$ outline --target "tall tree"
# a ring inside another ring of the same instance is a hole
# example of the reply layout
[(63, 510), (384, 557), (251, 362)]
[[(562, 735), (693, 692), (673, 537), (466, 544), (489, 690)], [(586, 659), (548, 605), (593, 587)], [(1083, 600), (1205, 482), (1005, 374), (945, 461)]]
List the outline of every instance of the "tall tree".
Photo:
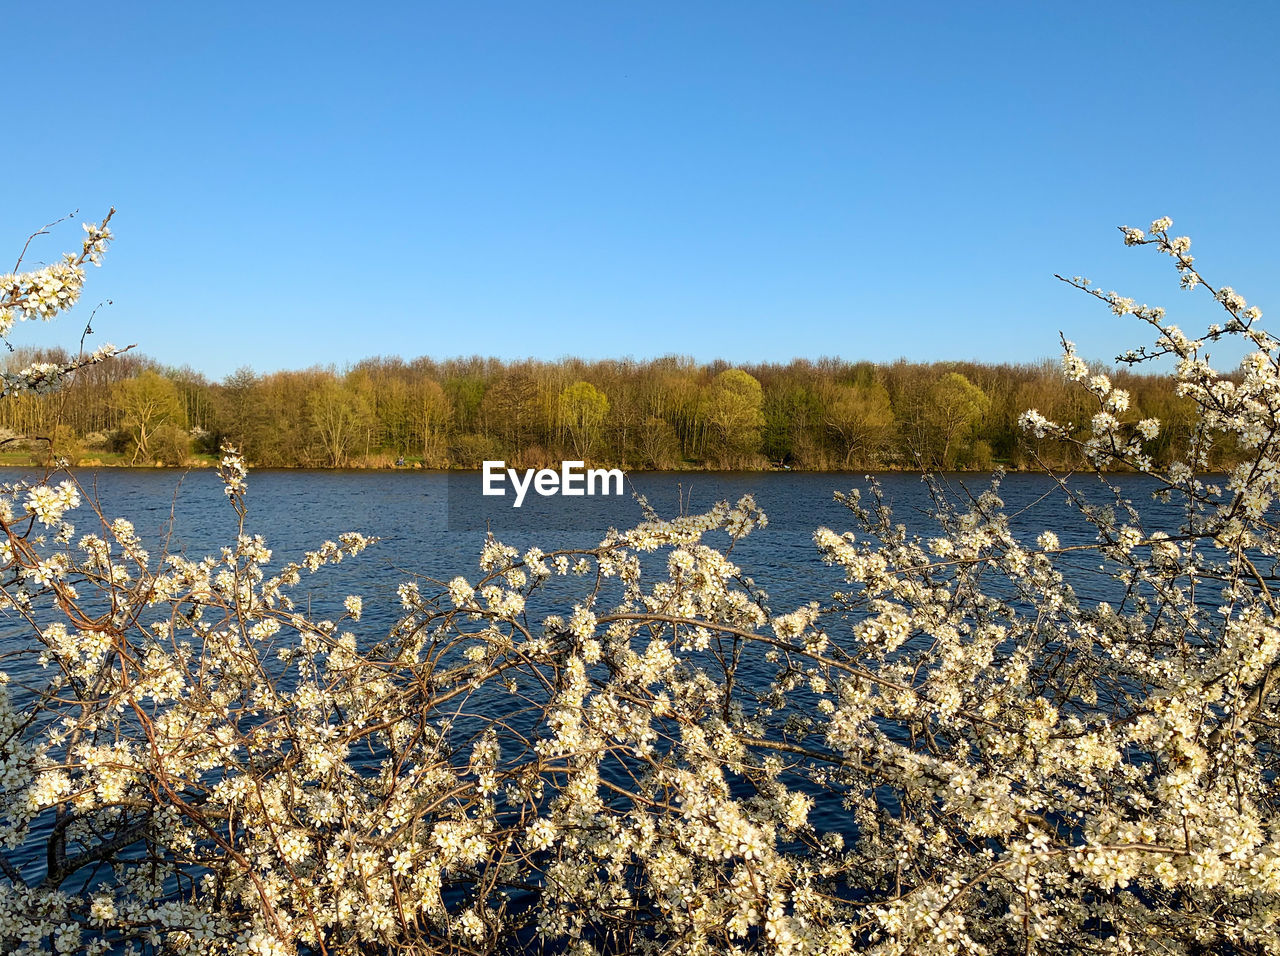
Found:
[(441, 467), (448, 464), (448, 431), (453, 412), (443, 388), (437, 381), (427, 379), (416, 383), (412, 390), (413, 423), (424, 466), (429, 467)]
[(352, 451), (363, 438), (371, 413), (363, 397), (334, 380), (327, 380), (308, 395), (307, 404), (310, 421), (314, 428), (327, 464), (333, 467), (345, 466)]
[(895, 421), (888, 391), (880, 384), (863, 385), (833, 385), (825, 395), (825, 423), (839, 439), (843, 454), (841, 460), (842, 466), (847, 467), (853, 464), (871, 466), (879, 463), (881, 453), (892, 437)]
[(748, 458), (758, 453), (761, 442), (761, 431), (766, 421), (761, 408), (763, 401), (763, 390), (758, 380), (742, 369), (730, 368), (717, 375), (709, 390), (707, 404), (707, 420), (718, 438), (722, 460), (731, 464), (744, 464)]
[(165, 425), (184, 426), (182, 403), (179, 388), (173, 381), (148, 368), (134, 378), (116, 384), (113, 395), (113, 403), (120, 416), (120, 427), (126, 434), (133, 453), (129, 464), (152, 461), (152, 440), (156, 431)]
[(935, 463), (943, 467), (951, 467), (954, 463), (957, 438), (986, 413), (990, 404), (988, 396), (961, 373), (951, 371), (938, 379), (929, 390), (929, 402), (927, 408), (927, 419), (933, 432), (933, 448), (936, 454)]
[(609, 412), (609, 402), (607, 396), (593, 385), (585, 381), (578, 381), (562, 390), (559, 400), (560, 419), (567, 433), (576, 456), (584, 460), (588, 459), (599, 437), (600, 430)]

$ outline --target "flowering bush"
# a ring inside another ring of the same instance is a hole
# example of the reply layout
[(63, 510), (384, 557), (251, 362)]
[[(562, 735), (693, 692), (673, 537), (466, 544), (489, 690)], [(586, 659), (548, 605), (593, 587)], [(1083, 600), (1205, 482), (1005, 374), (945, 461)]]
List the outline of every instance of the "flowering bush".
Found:
[[(1154, 327), (1155, 345), (1124, 360), (1173, 357), (1178, 390), (1199, 406), (1198, 433), (1188, 460), (1158, 472), (1143, 452), (1161, 424), (1131, 415), (1127, 397), (1065, 347), (1064, 372), (1097, 400), (1091, 422), (1053, 422), (1029, 410), (1027, 430), (1076, 445), (1099, 470), (1119, 462), (1151, 476), (1182, 518), (1158, 524), (1119, 493), (1105, 506), (1063, 477), (1059, 490), (1090, 530), (1091, 544), (1064, 546), (1053, 528), (1031, 541), (1014, 533), (996, 479), (984, 493), (958, 498), (935, 485), (937, 534), (916, 536), (897, 523), (877, 489), (844, 495), (856, 532), (818, 529), (815, 546), (849, 581), (844, 591), (781, 613), (733, 561), (733, 545), (766, 521), (749, 497), (698, 516), (648, 520), (585, 551), (517, 551), (490, 537), (473, 576), (403, 584), (399, 623), (379, 639), (359, 633), (364, 601), (350, 595), (330, 620), (303, 612), (289, 596), (305, 577), (358, 554), (370, 540), (351, 533), (279, 566), (250, 524), (244, 463), (226, 448), (220, 471), (241, 531), (217, 556), (150, 555), (130, 524), (92, 513), (87, 534), (68, 523), (86, 497), (73, 479), (6, 487), (0, 505), (6, 656), (40, 655), (50, 679), (38, 689), (0, 684), (0, 938), (4, 952), (385, 953), (504, 952), (843, 953), (1277, 952), (1280, 878), (1275, 695), (1280, 646), (1273, 592), (1280, 539), (1270, 514), (1280, 478), (1280, 345), (1233, 290), (1209, 287), (1165, 219), (1124, 239), (1173, 256), (1184, 287), (1205, 286), (1227, 312), (1226, 321), (1190, 338), (1153, 310), (1075, 278), (1071, 283)], [(1113, 602), (1082, 600), (1062, 569), (1083, 547), (1115, 581)], [(1205, 346), (1231, 335), (1253, 348), (1237, 377), (1218, 376), (1202, 357)], [(1212, 444), (1225, 439), (1249, 451), (1222, 483), (1201, 476)], [(826, 831), (810, 819), (820, 803), (847, 825)], [(711, 530), (728, 533), (726, 549), (703, 543)], [(19, 276), (7, 296), (40, 285)], [(39, 864), (13, 862), (38, 844)]]
[[(108, 225), (116, 210), (112, 209), (100, 224), (84, 224), (85, 236), (80, 253), (67, 253), (57, 262), (37, 270), (0, 275), (0, 339), (7, 339), (16, 322), (40, 319), (47, 322), (77, 303), (83, 288), (86, 262), (99, 267), (108, 244), (114, 237)], [(44, 392), (57, 388), (68, 375), (85, 366), (98, 363), (124, 350), (108, 344), (88, 355), (66, 363), (34, 363), (15, 372), (0, 372), (0, 394), (7, 396), (24, 392)], [(15, 268), (20, 269), (26, 249)], [(30, 241), (47, 230), (42, 230), (31, 237)]]

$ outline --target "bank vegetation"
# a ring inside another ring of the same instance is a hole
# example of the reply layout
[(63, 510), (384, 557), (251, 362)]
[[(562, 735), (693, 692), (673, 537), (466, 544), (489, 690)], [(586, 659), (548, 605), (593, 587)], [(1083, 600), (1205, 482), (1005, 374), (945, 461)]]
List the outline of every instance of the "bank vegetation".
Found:
[[(478, 357), (444, 360), (377, 357), (349, 365), (257, 374), (246, 367), (216, 382), (189, 368), (171, 368), (131, 352), (83, 370), (69, 387), (55, 394), (19, 394), (0, 404), (0, 439), (37, 435), (40, 441), (7, 444), (11, 459), (62, 457), (75, 464), (181, 465), (215, 457), (220, 443), (231, 442), (257, 467), (375, 467), (478, 468), (484, 459), (501, 459), (519, 467), (542, 467), (567, 458), (636, 470), (793, 468), (802, 470), (969, 469), (1038, 467), (1036, 459), (1058, 468), (1081, 464), (1072, 446), (1028, 443), (1017, 418), (1025, 408), (1038, 408), (1054, 420), (1087, 426), (1092, 410), (1063, 379), (1057, 361), (1016, 365), (967, 362), (878, 364), (829, 359), (736, 367), (672, 356), (646, 361), (503, 361)], [(1134, 411), (1165, 423), (1150, 453), (1166, 464), (1184, 455), (1197, 421), (1194, 403), (1176, 396), (1171, 377), (1098, 367), (1131, 395)], [(21, 349), (7, 355), (7, 368), (70, 360), (65, 352)], [(1238, 456), (1230, 443), (1218, 449), (1215, 466), (1227, 466)]]

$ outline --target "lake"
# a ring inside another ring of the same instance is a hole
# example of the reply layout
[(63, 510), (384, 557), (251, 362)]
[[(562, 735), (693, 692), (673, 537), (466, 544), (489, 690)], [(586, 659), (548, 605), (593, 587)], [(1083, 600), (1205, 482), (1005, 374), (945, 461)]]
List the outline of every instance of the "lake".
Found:
[[(642, 493), (663, 517), (706, 510), (719, 500), (752, 494), (770, 522), (737, 546), (734, 560), (770, 594), (775, 611), (828, 596), (841, 582), (841, 575), (823, 565), (812, 542), (813, 531), (822, 524), (840, 532), (856, 529), (852, 515), (832, 498), (834, 492), (868, 485), (865, 474), (775, 472), (723, 473), (639, 473), (627, 476), (626, 494), (618, 497), (544, 498), (529, 494), (520, 510), (509, 506), (513, 498), (480, 497), (481, 474), (410, 471), (287, 471), (250, 472), (247, 531), (264, 535), (277, 561), (290, 560), (347, 530), (379, 537), (379, 543), (356, 559), (312, 580), (321, 591), (338, 584), (365, 597), (365, 628), (391, 622), (396, 612), (395, 586), (410, 572), (447, 580), (460, 573), (474, 579), (487, 525), (499, 539), (522, 550), (534, 544), (546, 549), (595, 545), (610, 526), (624, 529), (644, 519), (632, 492)], [(109, 517), (127, 517), (154, 552), (171, 529), (169, 548), (192, 557), (215, 551), (235, 537), (236, 519), (215, 472), (195, 471), (105, 469), (76, 475)], [(1094, 531), (1061, 501), (1053, 481), (1043, 474), (1008, 474), (1000, 489), (1016, 531), (1032, 539), (1043, 530), (1055, 530), (1064, 545), (1092, 543)], [(930, 507), (927, 489), (918, 474), (890, 473), (876, 476), (898, 520), (930, 537), (939, 531), (921, 514)], [(1179, 518), (1177, 508), (1149, 501), (1157, 483), (1140, 475), (1109, 476), (1144, 513), (1166, 519), (1170, 531)], [(945, 476), (956, 492), (984, 490), (989, 480), (979, 473)], [(1091, 582), (1087, 576), (1075, 582), (1083, 596), (1107, 594), (1105, 581)], [(1100, 501), (1103, 497), (1096, 479), (1080, 477), (1072, 485)], [(92, 529), (85, 506), (71, 516), (80, 534)], [(31, 473), (0, 468), (0, 480), (13, 481)], [(722, 534), (707, 537), (710, 545), (727, 541)]]

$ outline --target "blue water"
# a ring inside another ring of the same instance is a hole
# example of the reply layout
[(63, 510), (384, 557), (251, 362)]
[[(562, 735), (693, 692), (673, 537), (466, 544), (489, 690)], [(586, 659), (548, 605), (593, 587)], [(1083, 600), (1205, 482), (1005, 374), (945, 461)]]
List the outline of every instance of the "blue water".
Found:
[[(316, 582), (323, 591), (334, 578), (366, 597), (366, 628), (394, 619), (395, 587), (409, 572), (440, 578), (475, 574), (486, 522), (498, 538), (522, 550), (535, 543), (544, 549), (597, 544), (608, 527), (626, 528), (644, 519), (630, 492), (639, 491), (663, 516), (704, 511), (717, 501), (752, 494), (770, 522), (736, 547), (735, 560), (771, 594), (775, 611), (829, 595), (841, 576), (822, 564), (812, 544), (812, 532), (822, 524), (839, 532), (856, 529), (849, 511), (833, 500), (833, 492), (866, 487), (864, 475), (823, 473), (653, 473), (628, 476), (628, 495), (606, 498), (528, 498), (520, 511), (485, 500), (486, 514), (469, 522), (450, 521), (450, 491), (458, 511), (457, 489), (462, 482), (480, 485), (480, 476), (406, 471), (265, 471), (250, 473), (247, 531), (264, 535), (278, 560), (290, 560), (347, 530), (379, 537), (379, 545)], [(109, 517), (127, 517), (147, 542), (192, 556), (213, 552), (233, 539), (237, 522), (216, 475), (208, 471), (106, 469), (78, 477)], [(1043, 475), (1015, 474), (1005, 477), (1000, 493), (1018, 531), (1033, 539), (1041, 530), (1055, 530), (1064, 545), (1091, 543), (1094, 531), (1057, 497), (1053, 482)], [(930, 506), (926, 487), (918, 475), (896, 473), (876, 476), (898, 520), (925, 535), (936, 535), (938, 528), (921, 516)], [(1110, 478), (1146, 513), (1166, 516), (1171, 531), (1179, 518), (1175, 508), (1155, 506), (1148, 498), (1157, 485), (1148, 478), (1121, 475)], [(976, 493), (988, 486), (984, 475), (950, 475), (949, 482), (960, 494), (965, 486)], [(84, 507), (73, 516), (79, 534), (92, 529)], [(1095, 480), (1083, 478), (1075, 486), (1103, 498)], [(0, 469), (0, 481), (12, 481), (24, 474), (16, 469)], [(725, 535), (711, 535), (707, 543), (726, 543)], [(379, 604), (391, 604), (390, 615), (379, 616)], [(477, 494), (463, 505), (481, 504)], [(1090, 583), (1072, 582), (1089, 592)]]

